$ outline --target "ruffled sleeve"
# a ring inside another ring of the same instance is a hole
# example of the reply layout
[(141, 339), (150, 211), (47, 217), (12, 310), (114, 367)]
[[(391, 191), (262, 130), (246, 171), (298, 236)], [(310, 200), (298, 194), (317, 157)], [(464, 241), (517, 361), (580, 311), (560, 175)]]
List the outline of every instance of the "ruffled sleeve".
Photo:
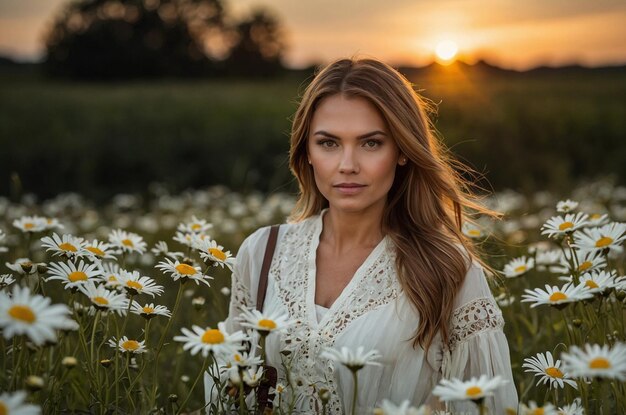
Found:
[[(450, 323), (450, 334), (448, 344), (444, 348), (441, 368), (442, 376), (447, 379), (454, 378), (465, 380), (483, 375), (491, 377), (498, 375), (507, 381), (496, 393), (494, 397), (485, 400), (489, 413), (502, 414), (509, 408), (517, 409), (518, 398), (512, 375), (509, 350), (507, 340), (503, 332), (504, 322), (502, 315), (489, 289), (482, 267), (474, 263), (470, 268), (455, 304)], [(475, 405), (471, 402), (456, 402), (447, 409), (457, 412), (474, 411)]]
[(227, 332), (230, 332), (242, 329), (237, 319), (241, 312), (242, 307), (251, 308), (256, 308), (256, 300), (260, 270), (269, 232), (270, 227), (264, 227), (259, 229), (245, 239), (241, 245), (237, 255), (231, 278), (231, 294), (228, 319), (226, 321)]

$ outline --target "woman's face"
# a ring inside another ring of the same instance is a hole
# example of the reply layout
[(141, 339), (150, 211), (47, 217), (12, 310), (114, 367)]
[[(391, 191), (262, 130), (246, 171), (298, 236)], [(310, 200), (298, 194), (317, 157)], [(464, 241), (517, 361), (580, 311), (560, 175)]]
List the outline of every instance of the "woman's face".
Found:
[(309, 161), (313, 168), (316, 184), (319, 190), (329, 203), (330, 209), (337, 209), (347, 212), (365, 212), (372, 209), (383, 210), (389, 190), (393, 184), (396, 167), (400, 162), (400, 152), (388, 129), (384, 120), (374, 105), (364, 98), (356, 97), (347, 98), (340, 94), (336, 94), (323, 99), (319, 104), (312, 118), (307, 145)]

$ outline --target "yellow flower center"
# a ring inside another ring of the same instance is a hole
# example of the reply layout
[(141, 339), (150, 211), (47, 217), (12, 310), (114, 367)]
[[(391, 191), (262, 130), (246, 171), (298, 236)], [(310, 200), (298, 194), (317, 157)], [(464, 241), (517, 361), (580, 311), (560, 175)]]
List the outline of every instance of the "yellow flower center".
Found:
[(21, 305), (14, 305), (8, 310), (8, 314), (13, 318), (20, 321), (31, 324), (35, 322), (36, 317), (31, 308), (27, 306)]
[(225, 338), (223, 334), (220, 330), (216, 329), (208, 329), (210, 330), (206, 330), (204, 334), (202, 335), (201, 339), (203, 343), (212, 344), (220, 344), (224, 342)]
[(592, 280), (586, 280), (585, 283), (586, 286), (591, 289), (599, 288), (598, 284)]
[(193, 267), (187, 264), (182, 263), (184, 264), (180, 264), (175, 267), (177, 271), (181, 274), (186, 275), (195, 275), (198, 271)]
[(552, 302), (556, 302), (562, 300), (564, 300), (568, 298), (564, 293), (557, 291), (558, 292), (554, 292), (549, 298), (550, 301)]
[(234, 360), (237, 362), (241, 362), (242, 360), (242, 356), (240, 354), (236, 353), (234, 356)]
[(143, 285), (136, 281), (127, 281), (126, 284), (129, 287), (134, 289), (139, 290), (143, 289)]
[(222, 250), (215, 248), (209, 248), (208, 250), (211, 255), (217, 259), (221, 261), (223, 261), (226, 259), (226, 255)]
[(191, 227), (192, 230), (196, 231), (201, 228), (201, 225), (197, 224), (193, 224)]
[(613, 241), (613, 239), (609, 237), (603, 236), (605, 237), (602, 237), (596, 241), (595, 246), (598, 248), (604, 248), (610, 245)]
[(578, 268), (579, 271), (585, 271), (589, 269), (593, 265), (591, 261), (586, 261), (582, 263), (581, 263)]
[(476, 386), (471, 386), (473, 387), (469, 387), (466, 391), (466, 395), (470, 397), (478, 396), (478, 395), (482, 394), (482, 390), (480, 387)]
[(479, 230), (475, 229), (471, 229), (466, 232), (471, 236), (475, 236), (477, 237), (481, 235), (481, 232)]
[(68, 279), (72, 282), (83, 281), (87, 281), (88, 279), (86, 273), (79, 271), (74, 271), (68, 275)]
[(258, 323), (259, 326), (265, 329), (272, 330), (276, 328), (277, 327), (276, 323), (272, 320), (268, 319), (260, 319)]
[(152, 307), (146, 306), (145, 305), (142, 309), (144, 313), (149, 314), (153, 313), (155, 309)]
[(124, 342), (123, 342), (121, 346), (124, 350), (134, 351), (138, 349), (139, 348), (139, 344), (137, 341), (133, 340), (128, 340)]
[(592, 220), (596, 220), (598, 219), (603, 215), (596, 213), (592, 214), (590, 216), (591, 221)]
[(89, 247), (85, 248), (92, 253), (98, 256), (103, 256), (105, 255), (104, 251), (103, 251), (98, 248), (93, 246), (89, 246)]
[(605, 358), (601, 357), (597, 357), (597, 358), (592, 359), (589, 364), (589, 368), (592, 369), (607, 369), (611, 368), (611, 365), (609, 361)]
[(524, 265), (522, 265), (517, 267), (513, 270), (516, 272), (522, 272), (526, 271), (527, 267)]
[(554, 367), (549, 367), (545, 369), (545, 373), (551, 377), (556, 378), (563, 378), (564, 375), (563, 374), (558, 368)]
[(106, 298), (98, 296), (92, 299), (92, 301), (100, 305), (108, 305), (109, 303), (109, 302)]
[(135, 246), (134, 245), (133, 242), (129, 239), (125, 239), (121, 241), (123, 245), (131, 247), (131, 248)]
[(27, 229), (32, 229), (34, 226), (34, 224), (30, 222), (28, 222), (24, 224), (24, 228)]
[(9, 412), (7, 407), (4, 403), (0, 401), (0, 415), (9, 415)]
[(559, 230), (564, 231), (573, 227), (574, 225), (573, 223), (568, 221), (569, 222), (564, 222), (560, 225), (559, 226)]
[(69, 243), (66, 242), (59, 245), (59, 248), (65, 251), (74, 252), (78, 251), (77, 250), (77, 248), (73, 245)]
[(110, 275), (108, 278), (108, 281), (111, 282), (116, 282), (118, 281), (116, 277), (114, 275)]
[(543, 407), (539, 407), (541, 408), (536, 408), (532, 411), (532, 415), (544, 415), (544, 411), (545, 412)]

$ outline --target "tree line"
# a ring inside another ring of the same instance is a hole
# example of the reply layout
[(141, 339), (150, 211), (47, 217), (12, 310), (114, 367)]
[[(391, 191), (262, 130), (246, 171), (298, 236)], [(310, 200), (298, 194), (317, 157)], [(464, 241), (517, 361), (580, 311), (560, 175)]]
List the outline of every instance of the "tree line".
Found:
[(46, 53), (44, 68), (47, 74), (54, 77), (95, 80), (159, 77), (218, 77), (222, 76), (267, 77), (276, 75), (284, 70), (282, 59), (286, 45), (283, 27), (277, 17), (269, 9), (258, 8), (239, 20), (230, 15), (225, 0), (74, 0), (63, 6), (45, 35)]

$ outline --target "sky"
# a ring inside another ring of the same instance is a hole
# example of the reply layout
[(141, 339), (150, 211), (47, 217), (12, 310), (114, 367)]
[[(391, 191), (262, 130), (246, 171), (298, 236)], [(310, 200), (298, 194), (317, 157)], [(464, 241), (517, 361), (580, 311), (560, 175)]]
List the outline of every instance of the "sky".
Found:
[[(397, 65), (426, 65), (435, 59), (434, 50), (441, 41), (453, 41), (458, 47), (458, 57), (471, 63), (479, 59), (507, 68), (523, 70), (542, 65), (582, 64), (588, 66), (626, 64), (626, 1), (622, 0), (317, 0), (229, 0), (227, 6), (235, 16), (242, 16), (258, 6), (272, 11), (284, 25), (288, 48), (284, 59), (289, 67), (301, 67), (355, 54), (376, 57)], [(43, 56), (43, 34), (53, 17), (68, 0), (0, 0), (0, 53), (21, 60), (38, 60)]]

